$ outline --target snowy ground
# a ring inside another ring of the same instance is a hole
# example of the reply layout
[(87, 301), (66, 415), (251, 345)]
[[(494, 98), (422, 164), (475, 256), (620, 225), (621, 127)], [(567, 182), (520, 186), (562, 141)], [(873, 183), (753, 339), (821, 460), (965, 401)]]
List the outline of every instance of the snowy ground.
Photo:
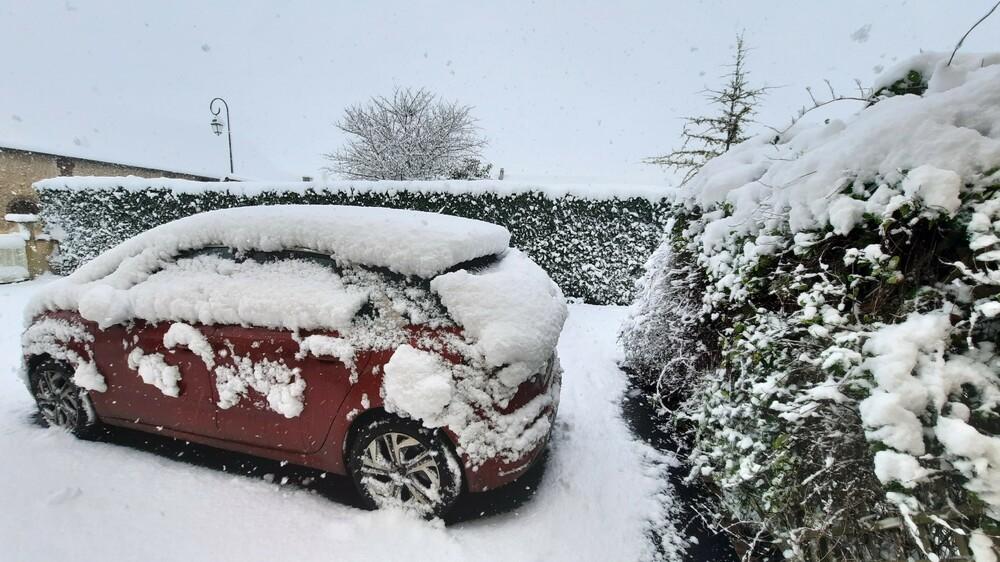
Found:
[[(143, 560), (431, 560), (578, 561), (643, 560), (653, 552), (647, 536), (648, 520), (662, 518), (662, 486), (649, 462), (657, 454), (631, 438), (619, 413), (619, 399), (626, 383), (615, 366), (615, 334), (624, 312), (622, 308), (573, 305), (559, 348), (566, 374), (558, 423), (547, 464), (518, 487), (536, 487), (511, 500), (511, 493), (466, 503), (463, 511), (497, 511), (497, 501), (501, 512), (449, 524), (415, 520), (397, 512), (366, 512), (349, 505), (353, 498), (346, 479), (264, 464), (244, 471), (257, 476), (233, 475), (233, 469), (247, 466), (248, 460), (127, 432), (96, 442), (79, 441), (59, 431), (39, 427), (33, 415), (35, 405), (17, 377), (23, 304), (42, 281), (0, 286), (0, 472), (0, 560), (128, 560), (141, 553)], [(287, 475), (289, 484), (278, 484)]]

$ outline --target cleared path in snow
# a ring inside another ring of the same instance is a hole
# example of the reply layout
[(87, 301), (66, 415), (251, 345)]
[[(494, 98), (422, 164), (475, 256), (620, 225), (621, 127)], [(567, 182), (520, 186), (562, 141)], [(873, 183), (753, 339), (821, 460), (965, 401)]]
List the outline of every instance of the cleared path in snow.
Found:
[(142, 560), (341, 561), (395, 560), (612, 561), (639, 561), (653, 556), (647, 533), (649, 521), (663, 519), (662, 484), (649, 461), (657, 454), (631, 437), (618, 411), (625, 380), (615, 366), (617, 328), (625, 311), (621, 308), (573, 305), (559, 348), (565, 372), (560, 411), (548, 461), (536, 494), (514, 510), (445, 527), (441, 522), (425, 522), (397, 512), (368, 512), (329, 500), (307, 490), (178, 462), (140, 450), (104, 443), (79, 441), (59, 430), (43, 429), (33, 421), (34, 403), (17, 376), (23, 304), (43, 280), (0, 287), (0, 539), (0, 560)]

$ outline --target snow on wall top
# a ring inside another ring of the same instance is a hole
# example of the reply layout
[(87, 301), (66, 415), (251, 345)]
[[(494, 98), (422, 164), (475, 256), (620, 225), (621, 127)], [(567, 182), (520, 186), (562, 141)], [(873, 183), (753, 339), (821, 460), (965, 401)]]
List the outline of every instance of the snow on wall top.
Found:
[(378, 208), (322, 205), (275, 205), (232, 208), (200, 213), (158, 226), (124, 242), (86, 264), (66, 279), (73, 283), (87, 283), (115, 273), (109, 280), (127, 286), (148, 267), (159, 263), (160, 259), (188, 249), (210, 246), (224, 246), (240, 250), (272, 251), (298, 248), (327, 253), (346, 263), (386, 268), (400, 274), (431, 277), (458, 263), (505, 251), (511, 236), (505, 227), (475, 220), (424, 212)]
[[(759, 135), (711, 161), (687, 185), (675, 192), (679, 200), (708, 207), (726, 202), (733, 212), (712, 222), (705, 231), (704, 245), (709, 254), (722, 249), (729, 235), (757, 234), (759, 230), (789, 230), (794, 233), (833, 225), (838, 232), (845, 235), (865, 213), (882, 213), (909, 170), (925, 166), (945, 173), (922, 174), (947, 179), (939, 184), (918, 186), (904, 195), (923, 197), (927, 203), (936, 200), (953, 200), (956, 174), (959, 188), (1000, 164), (1000, 55), (960, 55), (947, 67), (948, 53), (925, 53), (890, 68), (876, 84), (885, 86), (902, 77), (910, 69), (918, 70), (929, 85), (924, 95), (901, 95), (883, 99), (847, 120), (833, 120), (823, 124), (797, 124), (781, 135)], [(849, 187), (858, 196), (866, 181), (887, 186), (866, 202), (842, 193)]]
[(133, 191), (156, 189), (168, 190), (177, 193), (199, 193), (217, 191), (246, 196), (258, 195), (264, 192), (277, 191), (304, 193), (308, 190), (323, 191), (391, 192), (396, 191), (425, 192), (460, 194), (492, 193), (503, 195), (530, 192), (538, 192), (553, 199), (568, 195), (591, 199), (617, 199), (639, 198), (657, 201), (662, 200), (666, 193), (663, 186), (623, 184), (561, 184), (527, 183), (493, 180), (463, 181), (346, 181), (312, 182), (203, 182), (169, 178), (143, 178), (134, 176), (118, 177), (81, 176), (77, 177), (60, 177), (38, 181), (33, 184), (36, 190), (94, 190), (122, 188)]

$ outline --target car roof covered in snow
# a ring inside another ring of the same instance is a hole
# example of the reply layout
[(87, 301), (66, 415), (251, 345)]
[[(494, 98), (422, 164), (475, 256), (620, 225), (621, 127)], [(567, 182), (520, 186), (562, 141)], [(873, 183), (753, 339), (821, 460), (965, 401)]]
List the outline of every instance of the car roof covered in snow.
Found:
[(385, 268), (400, 274), (431, 277), (459, 263), (502, 252), (508, 248), (510, 234), (505, 227), (477, 220), (417, 211), (380, 208), (322, 205), (277, 205), (230, 208), (200, 213), (164, 224), (137, 235), (99, 256), (72, 274), (68, 280), (83, 284), (105, 277), (121, 267), (139, 273), (148, 271), (148, 267), (182, 251), (210, 246), (225, 246), (240, 250), (275, 251), (289, 249), (306, 249), (330, 254), (343, 263)]

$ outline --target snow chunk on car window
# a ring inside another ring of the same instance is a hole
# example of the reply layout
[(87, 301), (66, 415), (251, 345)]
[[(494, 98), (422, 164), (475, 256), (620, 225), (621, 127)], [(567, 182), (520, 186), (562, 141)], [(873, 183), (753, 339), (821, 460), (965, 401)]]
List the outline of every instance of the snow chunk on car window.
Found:
[(106, 276), (122, 265), (123, 275), (140, 270), (148, 257), (176, 254), (186, 250), (210, 246), (222, 246), (244, 251), (254, 250), (267, 251), (302, 248), (333, 255), (343, 263), (386, 268), (397, 273), (429, 278), (459, 263), (503, 251), (509, 244), (510, 234), (504, 227), (482, 221), (426, 212), (380, 208), (325, 205), (275, 205), (214, 210), (179, 219), (149, 230), (115, 247), (86, 265), (71, 276), (85, 282)]
[(325, 328), (338, 330), (347, 328), (355, 314), (368, 299), (368, 290), (355, 287), (345, 287), (339, 275), (329, 267), (303, 260), (284, 260), (261, 263), (253, 260), (237, 262), (219, 256), (204, 255), (175, 261), (126, 292), (133, 316), (151, 321), (167, 320), (208, 325), (248, 325), (288, 330)]
[(567, 316), (567, 307), (560, 289), (537, 264), (519, 250), (509, 250), (500, 260), (488, 268), (478, 271), (460, 270), (439, 276), (431, 282), (431, 287), (439, 296), (441, 301), (483, 354), (486, 361), (492, 367), (508, 366), (500, 373), (502, 382), (513, 387), (542, 370), (552, 354)]

